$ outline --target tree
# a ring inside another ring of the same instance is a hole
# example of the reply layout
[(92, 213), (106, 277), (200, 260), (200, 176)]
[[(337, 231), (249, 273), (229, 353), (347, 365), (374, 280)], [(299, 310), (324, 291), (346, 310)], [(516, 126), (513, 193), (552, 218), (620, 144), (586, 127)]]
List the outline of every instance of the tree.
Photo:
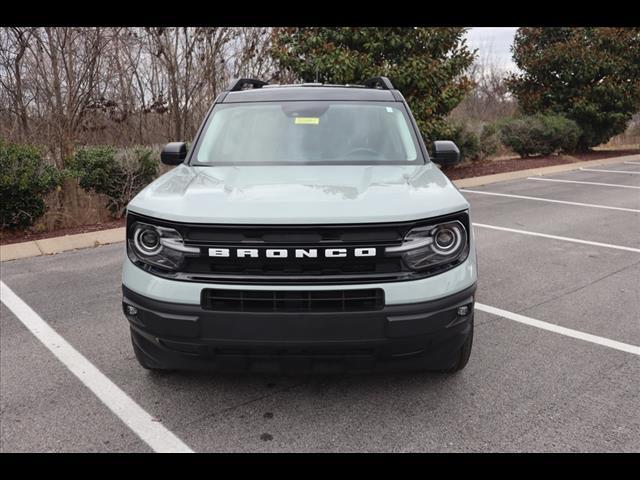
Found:
[[(0, 35), (2, 39), (0, 46), (0, 64), (3, 68), (4, 74), (0, 76), (0, 85), (8, 94), (11, 104), (9, 108), (12, 115), (19, 120), (17, 123), (19, 134), (16, 136), (22, 141), (30, 135), (27, 108), (28, 102), (25, 97), (23, 85), (23, 67), (24, 59), (32, 34), (32, 28), (20, 28), (14, 27), (5, 29)], [(5, 104), (9, 107), (9, 101)]]
[(607, 141), (612, 137), (624, 131), (633, 114), (640, 108), (640, 28), (553, 27), (535, 28), (518, 28), (512, 49), (514, 61), (523, 72), (512, 75), (508, 80), (508, 86), (518, 100), (520, 107), (525, 114), (540, 112), (550, 112), (563, 114), (577, 123), (583, 131), (576, 148), (583, 151)]
[(72, 154), (83, 119), (87, 112), (87, 105), (96, 92), (101, 62), (101, 53), (108, 47), (102, 28), (67, 27), (61, 28), (46, 28), (34, 31), (34, 41), (29, 44), (34, 57), (34, 69), (38, 78), (38, 87), (42, 93), (40, 100), (52, 114), (52, 128), (56, 143), (58, 163), (62, 166), (66, 160)]
[(283, 28), (273, 29), (272, 53), (282, 70), (279, 75), (293, 74), (303, 81), (312, 82), (316, 80), (327, 83), (360, 84), (369, 77), (385, 75), (404, 94), (415, 116), (422, 134), (430, 141), (447, 135), (449, 127), (443, 118), (464, 98), (473, 84), (465, 73), (474, 60), (474, 53), (468, 49), (464, 36), (467, 29), (454, 27), (430, 28), (399, 27), (395, 28), (358, 28), (352, 27), (330, 28)]
[(109, 144), (121, 146), (164, 143), (169, 140), (187, 140), (192, 137), (212, 102), (234, 76), (254, 76), (267, 79), (272, 78), (273, 60), (269, 54), (270, 28), (224, 27), (0, 27), (0, 137), (14, 142), (31, 143), (43, 146), (46, 157), (62, 167), (77, 146)]
[(169, 112), (173, 125), (173, 140), (183, 140), (194, 134), (193, 129), (189, 129), (190, 112), (199, 92), (213, 84), (214, 95), (217, 95), (216, 82), (222, 72), (219, 63), (225, 64), (222, 51), (231, 38), (231, 29), (226, 27), (169, 27), (145, 28), (145, 38), (150, 54), (157, 59), (160, 67), (167, 80), (166, 89)]
[(500, 119), (513, 116), (517, 110), (517, 102), (507, 88), (506, 81), (508, 73), (505, 66), (498, 61), (496, 56), (492, 53), (491, 49), (487, 49), (484, 54), (479, 56), (468, 70), (468, 74), (473, 80), (474, 85), (472, 90), (450, 114), (450, 118), (458, 122), (463, 122), (479, 131), (483, 126)]

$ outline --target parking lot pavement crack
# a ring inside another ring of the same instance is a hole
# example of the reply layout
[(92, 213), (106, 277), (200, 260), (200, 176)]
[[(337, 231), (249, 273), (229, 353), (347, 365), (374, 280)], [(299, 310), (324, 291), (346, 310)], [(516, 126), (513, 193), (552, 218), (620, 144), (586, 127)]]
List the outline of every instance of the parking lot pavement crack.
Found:
[(274, 390), (267, 394), (241, 402), (196, 418), (190, 421), (176, 424), (174, 431), (188, 427), (194, 424), (202, 422), (202, 421), (215, 416), (231, 412), (245, 406), (274, 396), (280, 393), (286, 392), (307, 384), (309, 382), (300, 382), (278, 390)]
[[(603, 280), (626, 270), (634, 267), (640, 265), (640, 261), (627, 265), (619, 269), (597, 278), (585, 284), (570, 290), (562, 292), (560, 294), (532, 305), (528, 306), (517, 311), (514, 313), (524, 314), (524, 313), (537, 307), (554, 301), (563, 297), (574, 293), (589, 287)], [(489, 323), (488, 321), (483, 323)]]

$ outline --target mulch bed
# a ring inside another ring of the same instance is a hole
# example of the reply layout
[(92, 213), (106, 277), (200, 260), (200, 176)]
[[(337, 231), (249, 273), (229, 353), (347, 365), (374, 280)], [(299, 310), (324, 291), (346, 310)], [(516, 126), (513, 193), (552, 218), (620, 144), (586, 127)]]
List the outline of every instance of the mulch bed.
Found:
[(36, 233), (27, 231), (0, 231), (0, 245), (4, 245), (30, 241), (54, 237), (97, 231), (115, 228), (124, 227), (126, 222), (125, 219), (111, 221), (97, 224), (79, 226), (59, 229), (47, 232)]
[(580, 154), (576, 154), (571, 156), (565, 155), (557, 155), (541, 157), (534, 157), (521, 159), (517, 158), (470, 163), (466, 161), (464, 164), (453, 167), (442, 168), (442, 171), (452, 180), (509, 172), (534, 168), (573, 163), (583, 161), (594, 160), (640, 153), (640, 149), (632, 149), (628, 150), (602, 151), (596, 151)]
[[(640, 153), (640, 149), (629, 149), (627, 150), (618, 150), (596, 151), (570, 156), (555, 156), (509, 159), (470, 163), (466, 162), (460, 166), (444, 168), (441, 170), (452, 180), (542, 167), (579, 162), (580, 161), (593, 160)], [(71, 227), (48, 232), (37, 233), (26, 231), (0, 231), (0, 245), (4, 245), (60, 236), (97, 231), (125, 226), (125, 219), (121, 219), (104, 223)]]

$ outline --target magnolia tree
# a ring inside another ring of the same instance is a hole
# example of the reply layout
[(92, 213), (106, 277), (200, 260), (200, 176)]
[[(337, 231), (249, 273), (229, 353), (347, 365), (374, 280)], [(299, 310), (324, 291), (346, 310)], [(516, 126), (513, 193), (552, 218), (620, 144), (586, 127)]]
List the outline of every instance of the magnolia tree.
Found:
[(582, 130), (577, 146), (578, 150), (584, 151), (607, 141), (612, 137), (625, 131), (627, 124), (640, 107), (640, 28), (553, 27), (535, 28), (518, 28), (513, 45), (513, 59), (522, 72), (512, 75), (508, 82), (508, 86), (518, 100), (521, 110), (527, 114), (542, 112), (559, 113), (575, 121)]
[(402, 27), (394, 28), (306, 28), (277, 28), (273, 30), (272, 45), (272, 55), (282, 69), (282, 74), (308, 82), (319, 81), (327, 83), (358, 84), (370, 77), (386, 75), (404, 95), (409, 103), (424, 136), (429, 140), (445, 137), (450, 133), (445, 117), (464, 97), (472, 87), (472, 81), (466, 74), (468, 67), (473, 63), (474, 53), (467, 48), (465, 37), (466, 29), (453, 27), (425, 28)]

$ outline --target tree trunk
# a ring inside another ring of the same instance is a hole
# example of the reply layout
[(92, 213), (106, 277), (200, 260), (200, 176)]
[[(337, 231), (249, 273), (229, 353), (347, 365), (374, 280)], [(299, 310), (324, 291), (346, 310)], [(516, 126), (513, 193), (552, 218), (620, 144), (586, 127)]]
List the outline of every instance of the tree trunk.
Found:
[(20, 116), (20, 121), (22, 133), (22, 138), (27, 141), (29, 134), (28, 118), (25, 104), (23, 94), (21, 72), (21, 61), (24, 55), (26, 48), (27, 47), (23, 45), (16, 57), (14, 64), (15, 81), (16, 91), (16, 106)]

